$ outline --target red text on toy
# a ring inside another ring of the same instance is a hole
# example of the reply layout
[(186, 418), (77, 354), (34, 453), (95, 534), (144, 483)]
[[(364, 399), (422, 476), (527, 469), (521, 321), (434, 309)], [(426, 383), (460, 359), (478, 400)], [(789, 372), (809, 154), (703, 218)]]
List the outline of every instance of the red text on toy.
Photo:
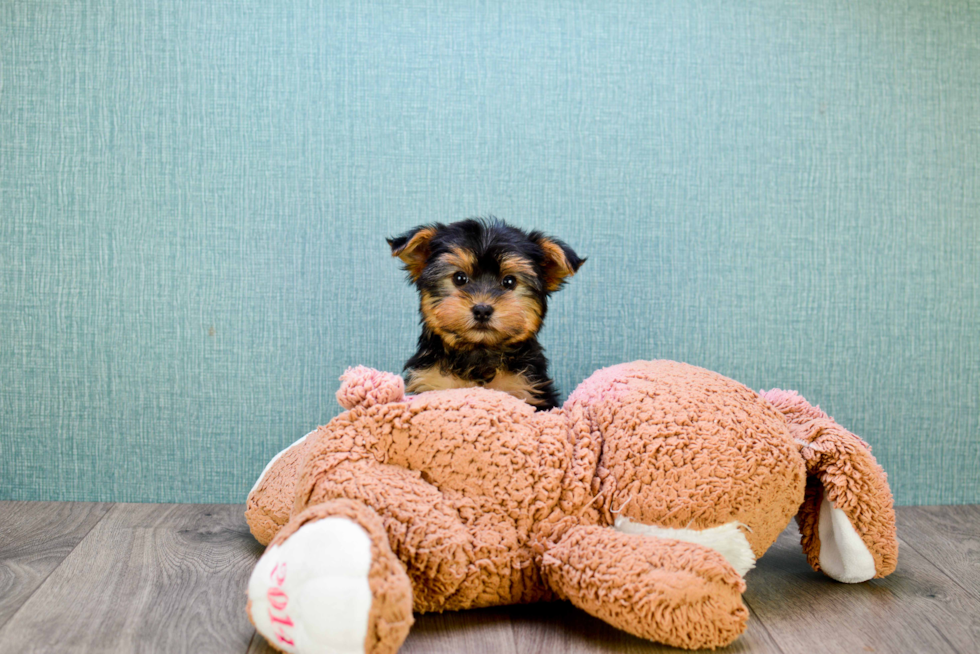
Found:
[(287, 568), (285, 563), (277, 563), (269, 576), (275, 585), (271, 586), (267, 592), (267, 598), (270, 605), (269, 616), (274, 626), (274, 635), (280, 642), (292, 646), (296, 645), (287, 633), (286, 628), (295, 625), (285, 610), (288, 604), (288, 596), (281, 587), (285, 581)]

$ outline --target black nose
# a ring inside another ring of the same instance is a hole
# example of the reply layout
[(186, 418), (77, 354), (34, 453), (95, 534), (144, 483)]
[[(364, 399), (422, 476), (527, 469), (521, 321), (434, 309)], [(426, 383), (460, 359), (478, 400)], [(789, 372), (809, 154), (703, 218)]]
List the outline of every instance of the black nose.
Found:
[(489, 320), (494, 310), (492, 306), (487, 304), (481, 304), (473, 306), (472, 312), (476, 321), (481, 323)]

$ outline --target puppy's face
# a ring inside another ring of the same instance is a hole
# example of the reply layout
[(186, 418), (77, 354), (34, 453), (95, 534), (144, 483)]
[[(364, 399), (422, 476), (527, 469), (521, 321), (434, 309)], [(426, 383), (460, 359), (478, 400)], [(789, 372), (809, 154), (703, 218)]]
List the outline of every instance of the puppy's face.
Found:
[(562, 286), (567, 278), (575, 273), (584, 261), (567, 245), (537, 232), (528, 233), (495, 220), (467, 220), (447, 225), (440, 224), (421, 226), (388, 241), (394, 255), (402, 260), (411, 281), (420, 291), (422, 321), (451, 348), (495, 347), (519, 342), (534, 336), (540, 328), (546, 312), (548, 296)]

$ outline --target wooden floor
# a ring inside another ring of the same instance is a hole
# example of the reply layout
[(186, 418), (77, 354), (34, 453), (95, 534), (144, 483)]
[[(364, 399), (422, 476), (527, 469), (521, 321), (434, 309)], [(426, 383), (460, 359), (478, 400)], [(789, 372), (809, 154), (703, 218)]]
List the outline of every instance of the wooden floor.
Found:
[[(244, 610), (246, 580), (262, 549), (248, 534), (242, 506), (0, 502), (0, 653), (55, 652), (187, 652), (272, 653), (248, 622)], [(898, 571), (886, 579), (857, 585), (838, 584), (810, 570), (800, 551), (795, 527), (791, 526), (748, 576), (745, 600), (752, 614), (748, 631), (725, 652), (806, 654), (856, 652), (980, 652), (980, 506), (902, 508), (898, 510), (901, 545)], [(414, 654), (572, 654), (677, 651), (628, 636), (564, 603), (547, 604), (420, 616), (401, 652)]]

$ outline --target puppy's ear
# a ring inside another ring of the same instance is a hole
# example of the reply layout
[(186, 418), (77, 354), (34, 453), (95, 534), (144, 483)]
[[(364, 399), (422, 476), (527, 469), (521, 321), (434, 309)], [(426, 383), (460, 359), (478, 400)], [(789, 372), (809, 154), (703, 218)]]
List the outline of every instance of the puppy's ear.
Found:
[(414, 283), (418, 280), (428, 260), (430, 253), (430, 243), (437, 231), (436, 227), (425, 225), (414, 228), (399, 236), (386, 239), (392, 251), (392, 255), (401, 259), (405, 264), (405, 268)]
[(563, 286), (567, 278), (575, 274), (587, 259), (579, 257), (573, 249), (563, 242), (557, 239), (549, 237), (538, 232), (534, 232), (530, 236), (542, 249), (544, 254), (542, 263), (544, 271), (544, 283), (547, 292), (555, 292)]

